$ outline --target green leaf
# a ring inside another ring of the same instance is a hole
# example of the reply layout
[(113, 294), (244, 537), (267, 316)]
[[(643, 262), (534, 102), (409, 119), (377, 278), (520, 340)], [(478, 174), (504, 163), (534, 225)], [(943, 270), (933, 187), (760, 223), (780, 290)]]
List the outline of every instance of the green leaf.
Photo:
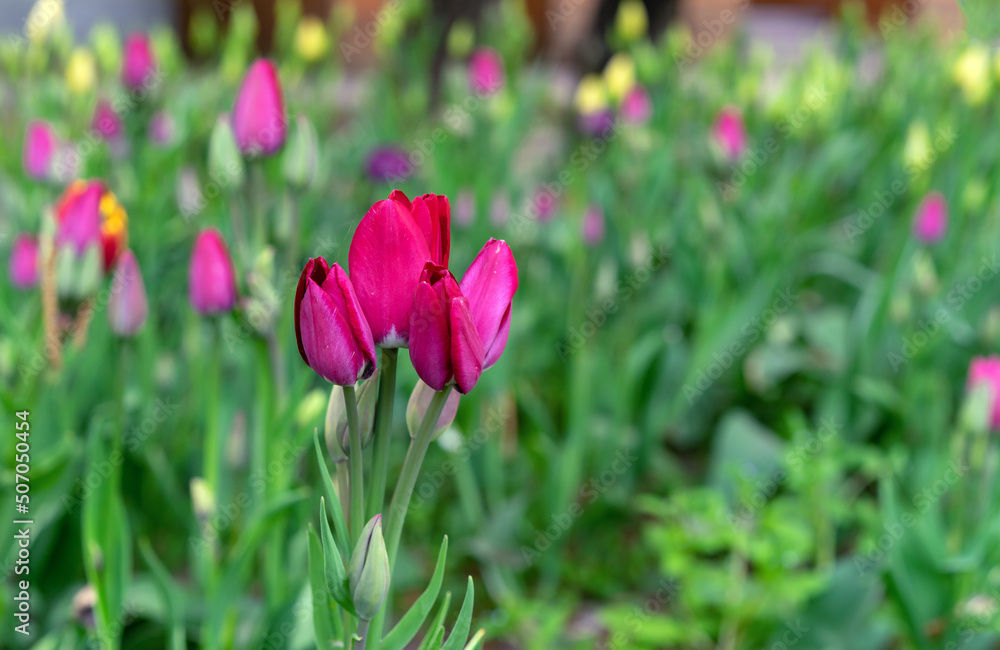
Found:
[(347, 577), (341, 554), (334, 540), (326, 514), (324, 499), (322, 496), (320, 513), (324, 560), (324, 573), (326, 584), (330, 594), (340, 605), (353, 614), (355, 612), (349, 589), (347, 585)]
[(183, 596), (180, 589), (149, 543), (147, 539), (140, 539), (139, 544), (140, 552), (153, 573), (154, 578), (163, 596), (171, 623), (170, 638), (170, 649), (175, 650), (183, 650), (187, 647), (186, 630), (184, 625)]
[(451, 596), (451, 592), (446, 592), (441, 605), (427, 633), (419, 647), (418, 650), (430, 650), (440, 648), (444, 635), (443, 622), (450, 604)]
[(450, 634), (442, 650), (461, 650), (468, 639), (473, 611), (474, 591), (473, 581), (470, 575), (468, 579), (466, 594), (458, 616)]
[(469, 642), (465, 647), (464, 650), (475, 650), (479, 647), (483, 640), (485, 636), (485, 629), (480, 629)]
[(324, 574), (324, 554), (318, 536), (310, 524), (308, 535), (308, 560), (313, 609), (313, 624), (315, 639), (318, 648), (332, 647), (337, 638), (334, 633), (334, 623), (331, 608), (321, 606), (329, 603), (329, 595)]
[(448, 537), (444, 536), (431, 580), (427, 587), (397, 624), (382, 640), (382, 646), (384, 650), (401, 650), (411, 641), (418, 631), (432, 608), (441, 587), (448, 545)]
[(320, 468), (326, 498), (329, 503), (334, 522), (339, 546), (345, 549), (351, 549), (344, 516), (339, 500), (333, 488), (333, 482), (322, 453), (319, 439), (318, 428), (314, 432), (314, 445), (318, 464)]

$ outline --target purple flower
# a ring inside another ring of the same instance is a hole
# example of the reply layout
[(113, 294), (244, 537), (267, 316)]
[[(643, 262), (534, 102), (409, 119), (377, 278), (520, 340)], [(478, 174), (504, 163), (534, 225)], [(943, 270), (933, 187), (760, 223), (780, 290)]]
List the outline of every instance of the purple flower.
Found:
[(148, 131), (150, 140), (154, 145), (161, 146), (165, 146), (171, 143), (174, 138), (176, 130), (175, 122), (170, 114), (165, 111), (158, 111), (151, 117)]
[(119, 259), (113, 274), (111, 294), (108, 304), (108, 317), (112, 331), (123, 337), (133, 336), (145, 323), (148, 311), (147, 297), (141, 273), (135, 256), (131, 250), (126, 250)]
[(100, 100), (96, 106), (92, 122), (92, 128), (99, 133), (104, 140), (111, 141), (117, 140), (122, 135), (123, 129), (123, 125), (120, 117), (107, 100)]
[(587, 135), (596, 137), (605, 135), (614, 128), (615, 122), (615, 113), (610, 109), (603, 109), (594, 112), (579, 115), (578, 120), (578, 128)]
[(652, 112), (652, 103), (649, 94), (645, 88), (639, 84), (635, 84), (626, 94), (622, 100), (620, 111), (625, 121), (634, 124), (643, 124), (647, 122), (651, 116)]
[(138, 89), (144, 86), (156, 73), (156, 62), (148, 36), (144, 33), (137, 33), (129, 36), (124, 44), (124, 61), (122, 71), (123, 84), (131, 89)]
[(383, 146), (375, 149), (369, 154), (366, 164), (366, 171), (373, 182), (390, 182), (408, 178), (413, 174), (414, 168), (409, 161), (407, 153), (401, 149), (393, 146)]
[(599, 206), (593, 205), (588, 207), (583, 216), (582, 225), (582, 235), (586, 244), (593, 247), (603, 241), (605, 233), (605, 217), (603, 212)]
[(9, 264), (9, 274), (12, 285), (19, 289), (30, 289), (38, 285), (39, 279), (39, 244), (37, 238), (27, 233), (22, 233), (15, 238), (11, 252), (11, 256)]
[(470, 86), (474, 93), (484, 96), (493, 95), (503, 87), (505, 80), (505, 73), (503, 60), (500, 54), (491, 48), (483, 47), (473, 52), (468, 62), (468, 77)]

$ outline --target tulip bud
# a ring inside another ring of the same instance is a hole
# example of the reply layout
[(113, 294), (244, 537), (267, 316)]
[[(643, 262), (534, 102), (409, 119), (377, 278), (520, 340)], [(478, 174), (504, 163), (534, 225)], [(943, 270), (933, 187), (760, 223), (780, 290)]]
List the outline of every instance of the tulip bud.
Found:
[(961, 55), (956, 62), (953, 69), (953, 78), (962, 90), (966, 100), (971, 105), (979, 105), (988, 97), (990, 89), (989, 59), (990, 53), (985, 45), (977, 43), (968, 47)]
[(358, 616), (363, 620), (370, 620), (379, 612), (389, 591), (390, 583), (390, 570), (388, 558), (382, 534), (381, 514), (373, 517), (364, 528), (352, 554), (348, 570), (351, 595)]
[(193, 511), (199, 522), (207, 522), (214, 512), (216, 507), (215, 496), (206, 480), (200, 477), (193, 477), (189, 483)]
[(310, 185), (316, 177), (318, 153), (317, 135), (311, 122), (303, 115), (297, 115), (295, 122), (295, 127), (283, 157), (283, 167), (284, 175), (289, 184), (298, 189), (303, 189)]
[(645, 88), (639, 84), (635, 84), (626, 94), (622, 101), (620, 109), (623, 119), (629, 123), (638, 125), (646, 123), (652, 115), (652, 104), (649, 94)]
[(614, 30), (617, 37), (624, 43), (631, 43), (646, 35), (648, 27), (648, 17), (645, 6), (640, 0), (623, 0), (619, 6), (615, 19)]
[(39, 243), (37, 238), (32, 235), (22, 233), (15, 238), (12, 248), (9, 266), (9, 274), (11, 283), (15, 288), (24, 290), (33, 288), (39, 284)]
[(468, 55), (474, 45), (475, 37), (475, 28), (468, 20), (460, 19), (453, 23), (448, 33), (446, 47), (448, 54), (455, 59), (460, 59)]
[(134, 90), (144, 87), (156, 74), (156, 62), (148, 35), (144, 33), (137, 33), (129, 36), (126, 40), (124, 47), (124, 61), (122, 69), (122, 81), (125, 86)]
[(400, 180), (404, 180), (412, 175), (414, 171), (414, 167), (410, 162), (406, 152), (396, 147), (387, 146), (374, 149), (369, 155), (366, 162), (366, 172), (372, 182), (392, 182)]
[(122, 135), (124, 128), (121, 118), (108, 101), (104, 100), (100, 100), (96, 106), (94, 115), (91, 124), (91, 128), (99, 134), (104, 140), (109, 141), (117, 140)]
[(148, 310), (146, 293), (140, 269), (132, 251), (126, 250), (119, 259), (112, 279), (110, 300), (107, 307), (109, 320), (112, 331), (122, 337), (132, 337), (145, 323)]
[(468, 297), (471, 315), (484, 350), (484, 361), (483, 370), (490, 368), (498, 361), (505, 348), (509, 334), (512, 300), (518, 286), (518, 271), (512, 252), (505, 241), (490, 239), (474, 260), (463, 277), (460, 286), (462, 294)]
[(329, 40), (324, 22), (314, 16), (307, 16), (300, 21), (296, 29), (294, 42), (296, 52), (301, 59), (309, 63), (316, 62), (326, 54), (329, 46)]
[(603, 74), (606, 87), (611, 98), (617, 102), (621, 100), (636, 82), (636, 74), (634, 61), (628, 53), (620, 52), (612, 56), (606, 65)]
[(210, 315), (230, 311), (235, 305), (237, 293), (235, 275), (228, 248), (220, 232), (215, 229), (207, 229), (200, 232), (195, 241), (189, 268), (189, 287), (188, 294), (191, 305), (199, 314)]
[(360, 379), (366, 379), (374, 373), (376, 363), (375, 348), (372, 334), (350, 279), (338, 264), (329, 267), (323, 257), (309, 260), (300, 277), (294, 301), (295, 331), (300, 354), (307, 365), (330, 382), (341, 386), (353, 385)]
[(197, 172), (193, 167), (188, 166), (181, 169), (178, 174), (175, 192), (175, 197), (178, 208), (186, 221), (197, 215), (205, 205), (205, 199), (201, 190)]
[(742, 116), (739, 110), (734, 107), (725, 107), (719, 114), (712, 128), (713, 138), (724, 154), (732, 162), (742, 157), (747, 147), (747, 136)]
[(581, 79), (576, 90), (574, 102), (578, 113), (582, 115), (588, 115), (602, 111), (608, 107), (606, 84), (602, 78), (593, 74), (588, 74)]
[[(406, 422), (411, 438), (415, 438), (428, 410), (435, 390), (419, 379), (409, 399), (406, 412)], [(433, 429), (432, 440), (437, 439), (450, 427), (456, 417), (460, 399), (460, 392), (450, 391), (441, 413)]]
[(908, 127), (906, 140), (904, 145), (903, 158), (904, 165), (911, 174), (925, 170), (933, 158), (933, 145), (929, 129), (926, 123), (922, 121), (915, 121)]
[[(348, 459), (350, 450), (349, 443), (349, 432), (345, 399), (342, 391), (338, 389), (331, 390), (325, 418), (325, 438), (328, 450), (334, 462), (341, 462)], [(358, 423), (362, 449), (366, 448), (373, 436), (373, 426), (378, 394), (378, 382), (380, 369), (376, 369), (375, 373), (369, 378), (358, 383), (356, 395), (359, 419)]]
[(468, 68), (468, 78), (470, 87), (475, 94), (482, 96), (493, 95), (503, 88), (505, 79), (504, 63), (500, 54), (491, 48), (482, 47), (476, 50), (469, 59)]
[(218, 118), (210, 136), (208, 156), (208, 168), (210, 175), (215, 179), (227, 179), (225, 186), (235, 190), (243, 186), (245, 179), (245, 173), (244, 164), (228, 116), (223, 115)]
[(51, 177), (53, 162), (58, 146), (57, 137), (53, 129), (47, 122), (37, 120), (29, 123), (25, 133), (25, 137), (23, 153), (23, 166), (26, 174), (37, 180), (45, 180)]
[(582, 224), (582, 233), (585, 243), (589, 246), (595, 246), (603, 240), (605, 232), (605, 220), (603, 211), (597, 206), (590, 206), (584, 214)]
[(122, 46), (117, 28), (109, 23), (102, 23), (93, 28), (90, 38), (98, 63), (102, 71), (108, 74), (117, 74), (122, 66)]
[(157, 146), (165, 146), (170, 144), (174, 139), (176, 131), (176, 125), (171, 115), (165, 111), (158, 111), (151, 117), (148, 129), (148, 134), (151, 142)]
[(1000, 385), (1000, 356), (993, 355), (989, 357), (976, 357), (972, 359), (968, 370), (967, 390), (969, 394), (962, 418), (967, 427), (974, 431), (985, 431), (987, 427), (995, 431), (1000, 430)]
[(948, 222), (947, 202), (942, 194), (935, 192), (926, 196), (921, 202), (916, 213), (913, 225), (914, 236), (924, 244), (933, 244), (939, 242), (946, 234)]
[(250, 67), (244, 77), (233, 106), (232, 115), (233, 131), (240, 150), (244, 155), (272, 155), (284, 145), (286, 121), (282, 92), (276, 67), (273, 62), (267, 59), (258, 59)]
[(84, 95), (92, 90), (96, 81), (96, 63), (93, 55), (86, 47), (78, 47), (73, 50), (67, 63), (65, 74), (66, 84), (71, 92), (78, 95)]

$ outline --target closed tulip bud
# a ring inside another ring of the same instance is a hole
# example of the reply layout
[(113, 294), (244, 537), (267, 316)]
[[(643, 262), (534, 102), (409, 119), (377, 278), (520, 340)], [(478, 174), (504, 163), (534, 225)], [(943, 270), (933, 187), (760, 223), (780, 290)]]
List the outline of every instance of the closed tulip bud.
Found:
[(475, 94), (483, 96), (493, 95), (503, 88), (505, 80), (505, 73), (503, 59), (497, 51), (491, 48), (483, 47), (472, 53), (468, 65), (468, 78), (470, 87)]
[[(406, 422), (411, 438), (415, 438), (428, 410), (435, 390), (419, 379), (409, 399), (406, 412)], [(460, 393), (452, 391), (446, 400), (445, 404), (432, 432), (432, 440), (437, 439), (450, 427), (456, 417), (460, 399)]]
[(962, 90), (967, 102), (972, 105), (979, 105), (988, 97), (990, 89), (990, 54), (988, 48), (984, 45), (976, 43), (970, 46), (965, 50), (955, 63), (953, 70), (953, 78)]
[(191, 305), (199, 314), (210, 315), (229, 311), (234, 307), (237, 297), (235, 274), (228, 248), (220, 232), (215, 229), (207, 229), (200, 232), (195, 241), (189, 267), (189, 285), (188, 294)]
[(582, 222), (582, 233), (585, 243), (589, 246), (595, 246), (603, 240), (605, 233), (605, 220), (603, 211), (597, 206), (591, 206), (585, 211)]
[(122, 70), (122, 81), (125, 86), (134, 90), (144, 87), (156, 74), (156, 59), (148, 35), (144, 33), (137, 33), (129, 36), (126, 40), (124, 47), (124, 58)]
[(330, 382), (341, 386), (354, 385), (358, 380), (370, 377), (376, 368), (376, 354), (372, 334), (350, 279), (337, 263), (330, 268), (321, 256), (308, 261), (300, 277), (294, 301), (294, 323), (299, 352), (306, 364)]
[(210, 136), (208, 155), (208, 169), (211, 176), (215, 179), (226, 179), (225, 187), (235, 190), (243, 186), (246, 174), (242, 157), (228, 116), (223, 115), (218, 118)]
[(484, 350), (484, 370), (492, 367), (503, 353), (509, 334), (512, 300), (518, 286), (518, 275), (516, 263), (511, 250), (505, 241), (490, 239), (474, 260), (464, 275), (460, 284), (461, 293), (468, 298), (471, 315)]
[(911, 174), (926, 170), (933, 158), (933, 143), (928, 125), (922, 121), (915, 121), (908, 127), (906, 140), (904, 145), (903, 158), (904, 165)]
[(372, 619), (382, 607), (390, 587), (390, 567), (382, 533), (381, 514), (373, 517), (364, 528), (351, 556), (348, 571), (349, 584), (352, 600), (359, 618), (366, 620)]
[(151, 117), (148, 130), (149, 139), (154, 145), (162, 147), (170, 144), (174, 139), (176, 131), (176, 125), (171, 115), (165, 111), (158, 111)]
[(986, 428), (982, 426), (969, 426), (976, 424), (980, 420), (985, 420), (991, 430), (1000, 431), (1000, 356), (993, 355), (988, 357), (976, 357), (972, 359), (969, 368), (967, 386), (967, 390), (970, 394), (970, 401), (974, 404), (979, 403), (979, 408), (969, 408), (963, 418), (968, 426), (974, 430)]
[(117, 74), (122, 66), (122, 46), (118, 30), (115, 26), (109, 23), (102, 23), (93, 28), (90, 38), (98, 63), (102, 71), (108, 74)]
[(483, 370), (484, 348), (472, 319), (468, 298), (462, 294), (458, 284), (447, 268), (428, 262), (424, 269), (414, 294), (409, 343), (411, 361), (418, 376), (434, 390), (439, 391), (452, 384), (461, 393), (468, 393), (476, 384)]
[(353, 283), (376, 344), (380, 347), (407, 347), (409, 339), (410, 317), (413, 308), (414, 294), (425, 265), (429, 261), (447, 267), (450, 249), (450, 206), (447, 197), (430, 194), (418, 197), (411, 203), (404, 193), (397, 190), (389, 194), (391, 198), (375, 203), (358, 225), (350, 245), (349, 260)]
[(309, 120), (304, 115), (298, 115), (295, 121), (295, 127), (283, 157), (283, 169), (285, 178), (289, 184), (298, 189), (304, 189), (312, 183), (316, 176), (318, 157), (318, 141), (315, 129)]
[(608, 107), (607, 88), (604, 79), (594, 74), (588, 74), (581, 79), (576, 90), (574, 102), (578, 113), (582, 115), (588, 115), (602, 111)]
[(646, 123), (652, 115), (652, 103), (648, 92), (642, 85), (636, 84), (627, 92), (621, 103), (620, 111), (624, 120), (632, 124), (640, 125)]
[(109, 321), (112, 331), (120, 336), (129, 337), (138, 332), (145, 323), (148, 311), (147, 298), (142, 276), (134, 254), (130, 250), (126, 250), (119, 259), (113, 275), (110, 298), (107, 306)]
[(913, 224), (913, 233), (918, 240), (926, 244), (934, 244), (943, 239), (947, 231), (948, 217), (947, 202), (942, 194), (935, 192), (928, 195), (923, 199), (918, 207)]
[(54, 209), (57, 225), (55, 241), (57, 247), (72, 246), (78, 256), (82, 256), (87, 248), (96, 242), (99, 250), (103, 253), (101, 257), (103, 273), (109, 271), (127, 246), (127, 214), (112, 192), (107, 189), (101, 181), (86, 181), (78, 180), (70, 185), (56, 204)]
[(464, 58), (472, 49), (475, 39), (475, 28), (468, 20), (460, 19), (453, 23), (448, 33), (446, 47), (448, 54), (452, 57), (459, 59)]
[(91, 128), (99, 134), (105, 141), (113, 141), (118, 139), (122, 135), (124, 128), (121, 118), (109, 102), (105, 100), (102, 100), (97, 103), (91, 125)]
[(9, 265), (9, 275), (11, 283), (15, 288), (24, 290), (34, 288), (39, 283), (39, 243), (37, 238), (32, 235), (22, 233), (16, 237), (12, 247)]
[(742, 157), (747, 148), (747, 134), (741, 113), (736, 107), (727, 107), (721, 110), (712, 128), (713, 138), (724, 154), (729, 160), (734, 161)]
[(189, 483), (193, 511), (200, 523), (206, 523), (215, 511), (216, 505), (215, 496), (211, 487), (206, 480), (200, 477), (193, 477)]
[(38, 120), (29, 123), (26, 130), (23, 153), (23, 166), (26, 174), (37, 180), (45, 180), (51, 177), (53, 169), (53, 163), (58, 147), (58, 140), (53, 128), (46, 122)]
[[(349, 458), (349, 433), (345, 400), (341, 390), (332, 390), (327, 408), (325, 422), (325, 439), (331, 458), (334, 462), (342, 462)], [(372, 376), (360, 382), (356, 387), (356, 394), (362, 450), (370, 443), (373, 435), (373, 428), (378, 392), (379, 368)]]
[(618, 103), (625, 95), (636, 83), (635, 63), (630, 55), (622, 51), (612, 56), (606, 65), (603, 74), (608, 94)]
[(300, 58), (307, 62), (316, 62), (325, 55), (329, 46), (329, 41), (325, 24), (319, 19), (314, 16), (306, 16), (299, 22), (296, 30), (294, 42), (296, 52)]
[(648, 17), (645, 6), (640, 0), (624, 0), (619, 6), (616, 16), (614, 28), (616, 36), (624, 43), (630, 43), (639, 39), (646, 35), (648, 28)]
[(272, 155), (284, 145), (286, 121), (283, 96), (276, 67), (273, 62), (267, 59), (258, 59), (250, 67), (245, 75), (237, 95), (232, 112), (233, 129), (240, 151), (245, 155)]
[(80, 95), (88, 93), (93, 89), (96, 82), (96, 61), (89, 49), (82, 47), (77, 47), (72, 52), (67, 63), (65, 74), (66, 83), (68, 88), (72, 93)]

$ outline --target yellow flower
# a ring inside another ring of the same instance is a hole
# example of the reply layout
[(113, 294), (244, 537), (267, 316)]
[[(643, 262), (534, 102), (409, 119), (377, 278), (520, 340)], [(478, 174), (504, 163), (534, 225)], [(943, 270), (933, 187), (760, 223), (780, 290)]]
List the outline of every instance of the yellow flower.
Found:
[(295, 48), (298, 55), (304, 60), (310, 62), (315, 62), (327, 52), (329, 41), (324, 23), (314, 16), (307, 16), (300, 21), (297, 28), (295, 38)]
[(599, 76), (592, 74), (588, 74), (582, 78), (577, 88), (574, 102), (578, 112), (585, 115), (594, 113), (607, 107), (608, 103), (607, 97), (607, 93), (604, 82)]
[(635, 65), (630, 55), (620, 51), (614, 55), (607, 64), (604, 70), (604, 78), (608, 93), (615, 101), (620, 101), (636, 82)]
[(475, 43), (475, 30), (473, 25), (467, 20), (462, 19), (455, 22), (449, 32), (447, 40), (447, 49), (450, 56), (457, 59), (461, 59), (467, 56), (471, 51)]
[(72, 52), (68, 61), (65, 74), (67, 86), (72, 93), (80, 95), (90, 92), (94, 88), (96, 77), (96, 65), (94, 55), (86, 47), (77, 47)]
[(615, 32), (624, 42), (629, 43), (639, 39), (646, 35), (648, 27), (648, 17), (644, 4), (639, 0), (624, 0), (619, 6), (615, 22)]
[(929, 129), (926, 123), (918, 121), (911, 124), (908, 130), (903, 154), (904, 164), (907, 170), (913, 174), (926, 170), (932, 160), (933, 146)]
[(39, 42), (45, 40), (56, 26), (64, 22), (64, 11), (63, 0), (37, 0), (30, 11), (25, 24), (25, 33), (31, 42)]
[(957, 60), (953, 69), (953, 78), (963, 91), (967, 102), (973, 105), (980, 105), (988, 96), (990, 87), (989, 72), (990, 61), (988, 49), (979, 43), (967, 48)]

